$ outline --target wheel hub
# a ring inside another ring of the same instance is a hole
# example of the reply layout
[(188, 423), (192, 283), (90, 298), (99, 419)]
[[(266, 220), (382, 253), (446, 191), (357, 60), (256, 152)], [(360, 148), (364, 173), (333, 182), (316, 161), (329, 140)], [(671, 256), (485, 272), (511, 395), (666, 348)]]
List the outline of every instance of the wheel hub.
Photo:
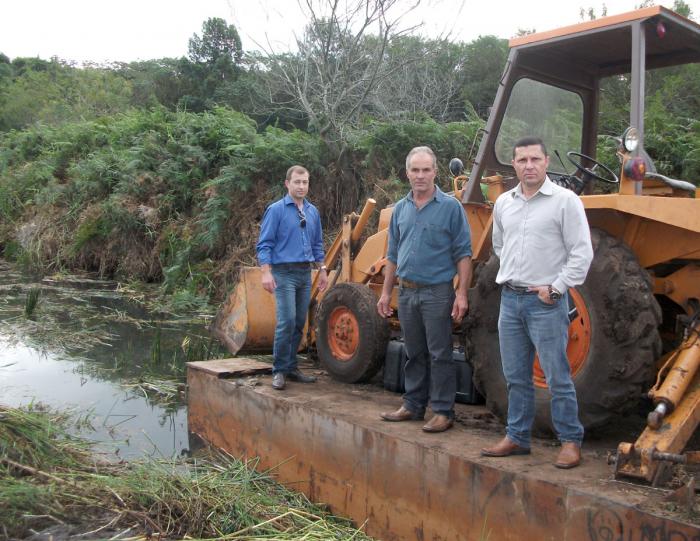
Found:
[(328, 320), (328, 339), (330, 348), (334, 356), (338, 359), (344, 361), (349, 361), (354, 355), (357, 349), (359, 342), (359, 324), (353, 312), (346, 307), (337, 307), (332, 311)]
[[(591, 336), (591, 327), (589, 314), (583, 298), (579, 292), (572, 288), (569, 293), (574, 306), (570, 306), (570, 310), (576, 309), (576, 317), (571, 322), (569, 326), (569, 336), (567, 348), (567, 356), (569, 360), (571, 374), (573, 378), (582, 369), (586, 362), (590, 346)], [(545, 375), (539, 362), (539, 358), (536, 354), (533, 370), (533, 378), (535, 386), (542, 388), (547, 388)]]

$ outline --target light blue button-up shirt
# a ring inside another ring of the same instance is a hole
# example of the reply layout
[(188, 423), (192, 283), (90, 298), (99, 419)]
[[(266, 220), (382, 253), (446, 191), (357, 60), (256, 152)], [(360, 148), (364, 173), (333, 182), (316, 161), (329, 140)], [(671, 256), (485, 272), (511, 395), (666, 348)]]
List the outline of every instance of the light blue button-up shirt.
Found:
[(315, 206), (304, 199), (303, 206), (306, 223), (305, 227), (301, 227), (301, 220), (299, 216), (297, 207), (292, 197), (288, 195), (268, 206), (263, 216), (260, 234), (256, 249), (259, 265), (306, 262), (323, 262), (324, 258), (322, 231), (320, 216)]
[(396, 274), (401, 278), (428, 285), (444, 283), (452, 280), (457, 272), (457, 262), (463, 258), (472, 256), (470, 229), (461, 203), (453, 197), (447, 195), (436, 186), (433, 198), (420, 209), (416, 207), (411, 192), (395, 205), (390, 221), (387, 259), (397, 266)]

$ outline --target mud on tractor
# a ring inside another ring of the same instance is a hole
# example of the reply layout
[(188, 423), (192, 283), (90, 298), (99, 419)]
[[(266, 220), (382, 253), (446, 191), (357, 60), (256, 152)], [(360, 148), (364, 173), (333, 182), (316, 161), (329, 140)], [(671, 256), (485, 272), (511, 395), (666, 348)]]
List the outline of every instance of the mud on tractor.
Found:
[[(700, 190), (693, 183), (660, 175), (644, 148), (645, 75), (647, 70), (700, 62), (700, 26), (662, 7), (655, 6), (563, 28), (513, 39), (495, 100), (469, 174), (461, 174), (459, 159), (452, 162), (454, 196), (461, 200), (471, 228), (476, 270), (470, 293), (470, 310), (462, 326), (454, 329), (472, 366), (474, 382), (492, 412), (504, 420), (507, 407), (506, 385), (501, 370), (497, 331), (500, 290), (494, 281), (499, 266), (490, 246), (492, 210), (496, 197), (517, 184), (510, 162), (513, 142), (522, 135), (542, 136), (551, 152), (549, 178), (579, 193), (588, 215), (595, 256), (585, 284), (568, 292), (571, 309), (568, 354), (579, 401), (580, 418), (587, 430), (607, 424), (614, 417), (637, 407), (645, 392), (653, 403), (645, 429), (635, 443), (621, 443), (612, 459), (616, 476), (629, 476), (658, 484), (669, 464), (700, 461), (700, 453), (683, 452), (700, 420)], [(391, 206), (380, 211), (378, 230), (363, 241), (363, 231), (376, 204), (369, 199), (361, 213), (347, 215), (326, 257), (330, 286), (323, 295), (314, 282), (305, 343), (315, 348), (322, 363), (334, 378), (347, 382), (368, 381), (382, 366), (390, 338), (400, 333), (399, 320), (379, 318), (375, 306), (382, 287)], [(235, 355), (239, 350), (271, 350), (274, 331), (274, 298), (261, 289), (259, 268), (243, 268), (237, 286), (216, 317), (211, 329)], [(596, 159), (601, 80), (607, 77), (628, 77), (631, 92), (629, 127), (615, 142), (620, 175)], [(550, 431), (549, 396), (543, 372), (536, 361), (534, 373), (537, 408), (535, 431)], [(614, 187), (613, 193), (598, 193), (605, 183)], [(395, 289), (391, 305), (398, 307)]]

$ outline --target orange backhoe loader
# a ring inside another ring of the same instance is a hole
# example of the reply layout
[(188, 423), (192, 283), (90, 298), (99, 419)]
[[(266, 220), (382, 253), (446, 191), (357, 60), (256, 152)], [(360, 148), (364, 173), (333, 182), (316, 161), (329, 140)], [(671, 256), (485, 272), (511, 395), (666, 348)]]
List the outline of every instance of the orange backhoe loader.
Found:
[[(490, 410), (503, 419), (507, 409), (505, 383), (501, 370), (497, 331), (500, 290), (494, 282), (499, 262), (490, 252), (491, 213), (496, 196), (517, 184), (510, 162), (513, 142), (524, 134), (543, 137), (551, 155), (549, 178), (581, 195), (591, 228), (595, 256), (585, 283), (568, 293), (571, 319), (568, 353), (579, 402), (581, 420), (586, 428), (596, 428), (638, 405), (645, 392), (654, 403), (644, 430), (635, 443), (621, 443), (614, 458), (615, 474), (659, 483), (668, 464), (699, 461), (699, 453), (683, 452), (700, 419), (700, 192), (694, 183), (660, 175), (644, 148), (645, 77), (648, 70), (700, 62), (700, 26), (662, 7), (656, 6), (511, 40), (509, 57), (469, 176), (461, 175), (459, 160), (452, 161), (454, 196), (460, 199), (469, 220), (477, 266), (470, 294), (470, 311), (462, 327), (453, 329), (464, 345), (475, 383)], [(401, 330), (397, 319), (384, 320), (376, 314), (376, 300), (381, 289), (391, 207), (381, 210), (377, 232), (362, 241), (362, 234), (375, 203), (369, 199), (360, 215), (347, 215), (326, 259), (331, 281), (324, 295), (313, 289), (306, 344), (315, 346), (321, 361), (333, 377), (346, 382), (366, 381), (381, 368), (390, 338)], [(212, 328), (234, 354), (239, 350), (270, 350), (274, 327), (274, 299), (260, 288), (259, 268), (243, 268), (240, 282), (217, 316)], [(629, 128), (616, 141), (619, 175), (596, 158), (602, 80), (611, 77), (630, 81)], [(537, 403), (536, 430), (550, 431), (549, 396), (543, 373), (536, 362), (534, 377)]]

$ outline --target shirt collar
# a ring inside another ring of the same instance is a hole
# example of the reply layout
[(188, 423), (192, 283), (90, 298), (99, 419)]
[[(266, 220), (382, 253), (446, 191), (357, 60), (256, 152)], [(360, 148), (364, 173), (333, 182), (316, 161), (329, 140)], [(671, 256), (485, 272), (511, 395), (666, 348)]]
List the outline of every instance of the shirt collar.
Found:
[[(287, 193), (284, 197), (283, 200), (285, 205), (296, 205), (296, 204), (293, 198)], [(305, 198), (303, 201), (303, 207), (306, 208), (308, 204)]]
[[(437, 202), (444, 201), (446, 197), (448, 197), (445, 193), (441, 191), (439, 187), (436, 184), (435, 190), (431, 199)], [(408, 192), (406, 197), (409, 201), (414, 202), (413, 197), (412, 190)]]
[[(544, 182), (537, 191), (532, 197), (536, 196), (539, 193), (549, 196), (553, 194), (553, 183), (546, 174)], [(518, 197), (525, 198), (523, 193), (521, 184), (519, 182), (516, 188), (512, 192), (512, 197)]]

